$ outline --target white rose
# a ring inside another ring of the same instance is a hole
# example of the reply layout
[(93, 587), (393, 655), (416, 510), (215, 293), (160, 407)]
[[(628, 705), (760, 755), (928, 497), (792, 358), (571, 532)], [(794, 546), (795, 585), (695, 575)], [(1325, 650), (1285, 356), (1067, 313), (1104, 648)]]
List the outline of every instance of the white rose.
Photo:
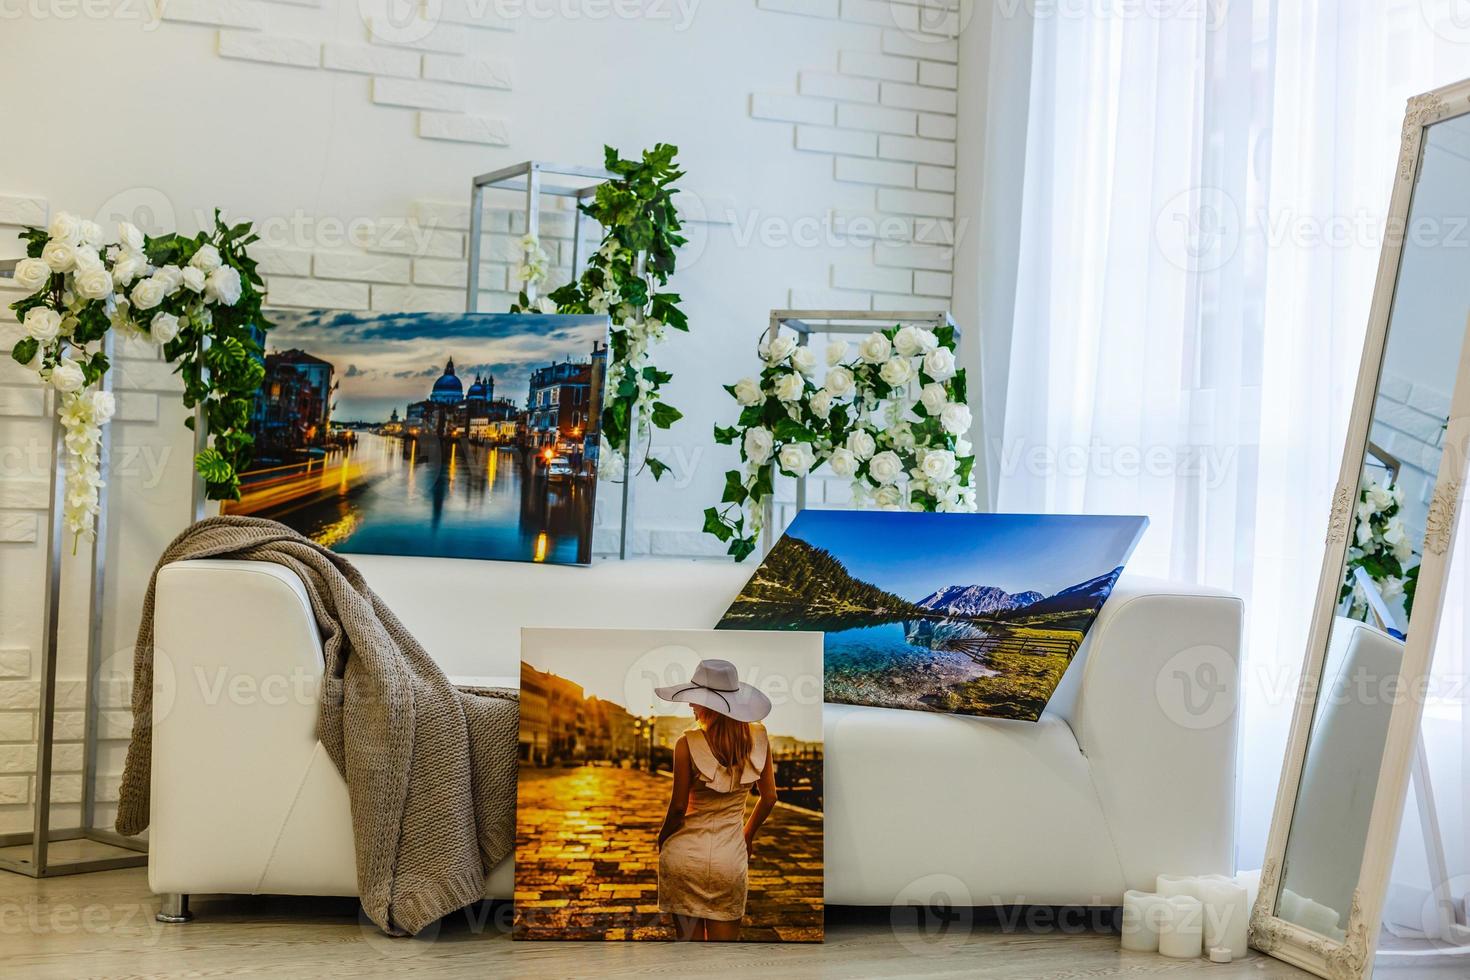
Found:
[(207, 275), (222, 267), (222, 260), (220, 254), (215, 246), (207, 244), (199, 249), (191, 259), (189, 265)]
[(926, 329), (910, 325), (900, 329), (894, 339), (894, 347), (902, 356), (911, 357), (929, 353), (937, 347), (937, 337), (933, 332)]
[(128, 251), (117, 257), (112, 270), (112, 276), (115, 287), (123, 290), (142, 274), (146, 267), (146, 259), (139, 253)]
[(942, 410), (940, 417), (941, 425), (946, 432), (957, 435), (965, 433), (970, 429), (972, 422), (971, 412), (966, 405), (959, 403), (951, 403)]
[(167, 292), (171, 294), (179, 288), (183, 281), (182, 269), (176, 265), (170, 264), (157, 269), (152, 276), (166, 287)]
[(100, 225), (90, 220), (83, 220), (79, 226), (79, 234), (82, 243), (95, 248), (103, 243), (105, 234)]
[(946, 381), (954, 376), (956, 369), (954, 354), (946, 348), (938, 348), (924, 355), (923, 366), (924, 373), (934, 381), (941, 382)]
[(834, 367), (847, 359), (849, 355), (849, 345), (844, 341), (831, 341), (827, 346), (826, 351), (826, 362), (829, 367)]
[(774, 438), (771, 430), (761, 427), (747, 430), (743, 442), (745, 453), (748, 461), (756, 465), (761, 465), (767, 462), (770, 458), (774, 444)]
[(956, 439), (955, 450), (956, 457), (969, 457), (972, 453), (972, 445), (968, 439), (961, 437)]
[(102, 257), (96, 249), (87, 245), (83, 245), (76, 248), (75, 253), (75, 262), (74, 271), (90, 270), (103, 268), (104, 263)]
[(875, 501), (880, 508), (890, 510), (898, 508), (902, 502), (902, 495), (898, 487), (891, 485), (886, 485), (879, 488), (875, 495)]
[(105, 424), (114, 416), (116, 409), (116, 400), (112, 392), (98, 390), (94, 390), (87, 395), (91, 412), (97, 424)]
[(926, 479), (939, 483), (947, 483), (954, 477), (957, 471), (957, 462), (954, 453), (947, 450), (931, 450), (925, 454), (921, 467), (923, 473)]
[(799, 346), (791, 355), (792, 367), (803, 375), (811, 376), (815, 373), (818, 363), (816, 355), (809, 347)]
[(911, 425), (905, 422), (893, 426), (887, 434), (890, 444), (900, 449), (907, 451), (914, 449), (917, 441)]
[(858, 464), (858, 460), (852, 452), (844, 447), (839, 447), (833, 451), (826, 463), (835, 476), (846, 478), (852, 477), (856, 471)]
[(77, 247), (68, 242), (53, 239), (44, 246), (41, 258), (54, 273), (64, 273), (70, 271), (76, 267)]
[(68, 212), (59, 212), (48, 226), (48, 235), (51, 240), (63, 242), (74, 246), (80, 244), (82, 240), (81, 230), (82, 226), (80, 219)]
[(888, 360), (892, 353), (892, 346), (886, 336), (878, 332), (874, 332), (864, 339), (858, 346), (858, 352), (863, 361), (872, 364), (879, 364)]
[(878, 484), (884, 486), (891, 485), (902, 477), (904, 470), (902, 462), (898, 455), (891, 451), (884, 451), (874, 456), (869, 463), (869, 476)]
[(795, 476), (805, 476), (810, 470), (815, 460), (811, 446), (804, 442), (792, 442), (782, 447), (779, 456), (780, 465), (782, 469)]
[(129, 222), (123, 221), (118, 224), (117, 229), (118, 241), (126, 250), (134, 252), (141, 252), (145, 244), (145, 237), (139, 228)]
[(879, 372), (881, 378), (892, 387), (901, 387), (915, 378), (915, 373), (912, 363), (907, 357), (895, 356), (885, 362)]
[(24, 326), (28, 335), (43, 344), (49, 343), (55, 340), (60, 333), (61, 317), (56, 311), (43, 307), (34, 307), (27, 312), (24, 321)]
[(160, 344), (166, 344), (175, 338), (179, 331), (179, 320), (177, 316), (161, 311), (152, 318), (150, 328), (150, 334), (153, 340)]
[(832, 395), (823, 388), (811, 397), (810, 406), (812, 413), (819, 418), (825, 419), (829, 416), (832, 405)]
[(15, 268), (13, 275), (15, 281), (18, 286), (29, 293), (38, 290), (49, 282), (52, 272), (49, 266), (44, 260), (36, 258), (27, 258), (20, 261)]
[(112, 276), (101, 264), (82, 270), (78, 270), (74, 277), (74, 288), (81, 297), (87, 300), (99, 300), (111, 295), (113, 288), (113, 281)]
[(793, 372), (787, 372), (778, 376), (774, 384), (774, 392), (780, 401), (791, 403), (800, 400), (805, 390), (805, 382), (800, 374)]
[(1366, 544), (1372, 541), (1373, 533), (1371, 526), (1367, 521), (1359, 521), (1356, 526), (1355, 537), (1358, 544)]
[(867, 460), (872, 456), (876, 449), (875, 441), (870, 433), (862, 429), (858, 429), (850, 432), (845, 444), (847, 449), (859, 460)]
[(1390, 545), (1394, 545), (1405, 539), (1405, 528), (1402, 519), (1397, 516), (1390, 519), (1383, 533), (1383, 540)]
[(217, 302), (226, 306), (233, 306), (240, 298), (242, 291), (242, 283), (238, 272), (233, 267), (223, 266), (209, 274), (204, 295), (207, 302)]
[(930, 416), (938, 416), (948, 402), (948, 396), (943, 384), (931, 382), (923, 387), (920, 393), (920, 401)]
[(742, 406), (752, 406), (762, 402), (763, 396), (759, 382), (755, 379), (748, 376), (737, 382), (733, 387), (733, 395)]
[(848, 368), (841, 366), (836, 366), (829, 370), (824, 380), (824, 386), (831, 393), (833, 397), (840, 398), (851, 394), (855, 386), (854, 376)]
[(140, 310), (147, 310), (158, 306), (170, 291), (166, 282), (154, 276), (137, 283), (132, 289), (131, 298), (133, 306)]
[(198, 293), (202, 292), (206, 283), (206, 274), (192, 265), (182, 270), (182, 282), (185, 287), (193, 292)]
[(773, 365), (779, 363), (792, 354), (798, 346), (796, 340), (788, 335), (778, 335), (775, 339), (764, 345), (763, 356), (767, 362)]
[(73, 360), (63, 358), (52, 370), (50, 381), (53, 387), (58, 391), (65, 393), (78, 391), (84, 386), (85, 378), (82, 368)]

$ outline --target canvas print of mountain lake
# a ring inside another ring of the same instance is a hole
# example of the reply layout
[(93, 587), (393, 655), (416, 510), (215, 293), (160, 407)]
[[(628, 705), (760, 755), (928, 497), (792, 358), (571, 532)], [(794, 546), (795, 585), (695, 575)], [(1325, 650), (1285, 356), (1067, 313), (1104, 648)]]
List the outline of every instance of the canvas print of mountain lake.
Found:
[(719, 628), (825, 631), (825, 701), (1037, 721), (1148, 524), (1144, 517), (827, 511), (805, 511), (796, 518), (725, 614)]

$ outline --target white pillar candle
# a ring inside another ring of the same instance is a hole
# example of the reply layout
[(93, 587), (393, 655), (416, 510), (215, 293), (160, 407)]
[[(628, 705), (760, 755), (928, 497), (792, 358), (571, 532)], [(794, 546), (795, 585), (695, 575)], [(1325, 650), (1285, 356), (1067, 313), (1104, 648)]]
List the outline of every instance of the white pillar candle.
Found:
[(1161, 874), (1156, 877), (1156, 893), (1162, 897), (1168, 898), (1181, 895), (1190, 897), (1198, 898), (1198, 886), (1199, 878), (1195, 876)]
[(1159, 932), (1162, 920), (1167, 913), (1164, 907), (1166, 900), (1160, 896), (1130, 889), (1124, 895), (1121, 944), (1123, 949), (1132, 951), (1155, 952), (1159, 949)]
[(1166, 957), (1184, 959), (1196, 959), (1202, 955), (1203, 943), (1202, 905), (1198, 899), (1185, 895), (1176, 895), (1165, 899), (1165, 913), (1161, 922), (1159, 934), (1159, 952)]
[(1203, 907), (1203, 940), (1205, 949), (1224, 948), (1229, 950), (1232, 958), (1242, 958), (1247, 955), (1247, 942), (1249, 911), (1247, 888), (1224, 876), (1209, 876), (1201, 879), (1198, 884), (1199, 897)]

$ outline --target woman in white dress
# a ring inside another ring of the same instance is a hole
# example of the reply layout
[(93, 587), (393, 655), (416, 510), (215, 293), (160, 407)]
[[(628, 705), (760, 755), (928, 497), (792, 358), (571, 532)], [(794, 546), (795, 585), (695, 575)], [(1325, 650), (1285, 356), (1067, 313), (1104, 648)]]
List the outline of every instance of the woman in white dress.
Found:
[[(661, 699), (690, 703), (698, 726), (683, 734), (675, 744), (673, 785), (669, 806), (659, 837), (659, 911), (673, 916), (676, 938), (682, 941), (738, 941), (745, 911), (749, 862), (758, 832), (776, 803), (777, 793), (767, 734), (760, 722), (772, 710), (769, 699), (751, 685), (740, 682), (735, 666), (724, 660), (704, 660), (694, 672), (691, 683), (656, 689)], [(753, 785), (760, 796), (747, 820), (745, 808)]]

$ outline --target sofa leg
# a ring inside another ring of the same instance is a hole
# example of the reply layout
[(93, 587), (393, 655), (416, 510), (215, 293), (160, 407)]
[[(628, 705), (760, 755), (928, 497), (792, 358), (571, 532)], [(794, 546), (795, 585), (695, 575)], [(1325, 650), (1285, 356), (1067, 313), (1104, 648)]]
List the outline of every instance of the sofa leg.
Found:
[(162, 903), (160, 911), (155, 916), (156, 920), (163, 923), (179, 924), (191, 921), (193, 917), (189, 909), (189, 896), (185, 894), (171, 893), (162, 896)]

